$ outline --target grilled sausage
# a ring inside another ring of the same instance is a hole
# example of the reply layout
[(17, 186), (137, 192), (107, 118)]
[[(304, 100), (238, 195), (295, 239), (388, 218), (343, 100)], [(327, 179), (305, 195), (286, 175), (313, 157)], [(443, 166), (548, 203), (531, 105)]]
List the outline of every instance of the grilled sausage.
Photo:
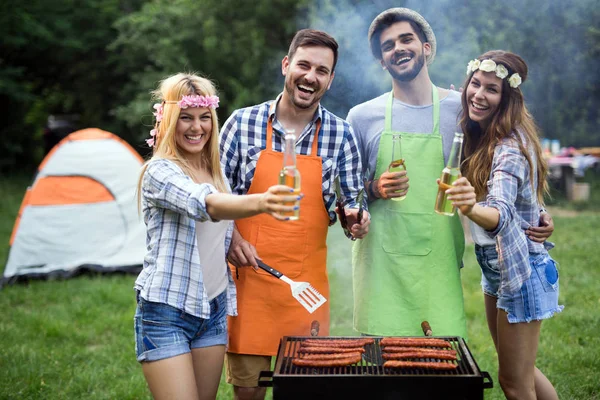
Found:
[(383, 365), (386, 368), (403, 368), (414, 369), (418, 368), (440, 370), (455, 370), (458, 365), (449, 363), (441, 362), (429, 362), (407, 361), (403, 361), (391, 360), (389, 361), (385, 361)]
[(432, 348), (414, 347), (410, 347), (388, 346), (382, 347), (382, 351), (389, 353), (395, 353), (418, 352), (444, 352), (444, 353), (456, 355), (458, 353), (454, 350), (445, 350)]
[(354, 364), (360, 362), (362, 358), (360, 354), (342, 359), (326, 360), (322, 360), (304, 359), (295, 358), (291, 361), (294, 365), (302, 367), (331, 367), (346, 366)]
[(358, 352), (363, 353), (365, 352), (364, 348), (360, 347), (349, 348), (333, 347), (301, 347), (298, 349), (298, 353), (310, 353), (317, 354), (340, 353), (349, 353)]
[(382, 353), (382, 358), (385, 360), (390, 360), (413, 359), (428, 359), (451, 360), (457, 360), (457, 356), (454, 354), (450, 354), (443, 351), (433, 351), (431, 352), (413, 352), (391, 353)]
[(343, 359), (352, 357), (361, 356), (362, 353), (358, 352), (351, 353), (335, 353), (321, 354), (301, 353), (300, 358), (306, 360), (326, 360)]
[(371, 339), (341, 340), (328, 340), (308, 339), (301, 341), (300, 346), (305, 347), (344, 347), (348, 348), (355, 347), (361, 347), (367, 344), (373, 344), (375, 339)]
[(392, 337), (388, 337), (381, 339), (380, 346), (395, 346), (418, 347), (441, 347), (446, 348), (451, 347), (450, 342), (441, 339), (431, 338), (411, 338)]

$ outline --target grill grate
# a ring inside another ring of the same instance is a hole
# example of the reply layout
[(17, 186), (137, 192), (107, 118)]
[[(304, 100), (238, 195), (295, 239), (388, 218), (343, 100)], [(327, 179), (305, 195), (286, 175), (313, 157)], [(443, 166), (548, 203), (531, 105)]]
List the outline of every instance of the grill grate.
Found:
[[(359, 375), (382, 376), (424, 375), (429, 376), (450, 376), (454, 375), (465, 376), (482, 376), (477, 366), (463, 339), (459, 337), (435, 337), (448, 341), (457, 353), (457, 361), (442, 361), (457, 364), (456, 370), (434, 370), (418, 368), (407, 369), (403, 368), (383, 368), (382, 349), (380, 345), (381, 338), (374, 337), (375, 343), (364, 346), (365, 352), (361, 361), (355, 365), (340, 367), (300, 367), (293, 364), (292, 360), (298, 356), (301, 341), (315, 337), (284, 337), (282, 343), (275, 369), (275, 374), (300, 376), (298, 375)], [(329, 340), (333, 341), (348, 339), (357, 339), (354, 337), (319, 337), (320, 340)], [(437, 361), (436, 359), (424, 358), (418, 361)]]
[[(372, 398), (384, 400), (393, 400), (434, 399), (443, 398), (447, 400), (484, 400), (483, 389), (494, 387), (488, 372), (480, 371), (463, 339), (459, 337), (435, 337), (448, 341), (457, 353), (457, 361), (443, 361), (456, 364), (457, 368), (453, 370), (443, 370), (384, 368), (380, 343), (382, 337), (372, 337), (375, 343), (364, 346), (365, 352), (361, 361), (355, 365), (340, 367), (302, 367), (294, 365), (292, 361), (297, 357), (301, 341), (315, 338), (314, 336), (292, 337), (285, 336), (281, 341), (273, 371), (262, 371), (259, 380), (259, 386), (273, 388), (273, 400), (300, 400), (313, 399), (342, 400), (364, 398)], [(357, 339), (357, 337), (316, 337), (321, 340), (332, 340)], [(434, 361), (431, 359), (422, 359), (419, 361)]]

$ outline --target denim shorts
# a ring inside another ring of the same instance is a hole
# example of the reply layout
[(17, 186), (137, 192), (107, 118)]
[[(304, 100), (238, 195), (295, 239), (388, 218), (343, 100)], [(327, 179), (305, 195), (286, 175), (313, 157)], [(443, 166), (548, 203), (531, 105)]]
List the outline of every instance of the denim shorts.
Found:
[(546, 253), (530, 254), (529, 260), (531, 268), (531, 274), (529, 279), (525, 281), (520, 291), (515, 293), (505, 293), (499, 294), (499, 289), (501, 278), (498, 262), (498, 255), (494, 246), (480, 246), (476, 245), (475, 250), (477, 259), (482, 271), (481, 285), (484, 293), (497, 299), (497, 308), (507, 311), (509, 323), (516, 323), (547, 319), (562, 311), (564, 306), (558, 306), (559, 286), (559, 276), (556, 262)]
[(192, 348), (200, 348), (227, 344), (227, 334), (226, 291), (210, 301), (210, 319), (203, 319), (184, 312), (167, 304), (147, 301), (137, 294), (137, 307), (134, 318), (136, 352), (138, 361), (155, 361), (172, 357), (191, 352)]

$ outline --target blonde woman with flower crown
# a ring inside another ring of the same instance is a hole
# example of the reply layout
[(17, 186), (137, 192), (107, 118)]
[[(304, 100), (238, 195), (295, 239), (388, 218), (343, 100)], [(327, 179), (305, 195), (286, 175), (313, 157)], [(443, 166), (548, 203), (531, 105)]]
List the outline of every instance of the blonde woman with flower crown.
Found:
[(535, 365), (542, 320), (550, 318), (564, 308), (558, 305), (559, 284), (556, 262), (549, 256), (547, 249), (554, 246), (547, 242), (543, 244), (530, 239), (525, 233), (527, 229), (538, 224), (544, 195), (547, 190), (547, 167), (543, 159), (536, 125), (526, 107), (520, 86), (527, 78), (528, 68), (521, 56), (505, 51), (490, 51), (470, 62), (467, 69), (468, 76), (462, 96), (463, 115), (460, 122), (465, 138), (465, 157), (462, 167), (463, 177), (456, 181), (454, 188), (448, 189), (449, 197), (470, 220), (477, 258), (482, 271), (482, 282), (488, 326), (497, 351), (499, 363), (499, 382), (507, 399), (558, 399), (557, 393), (548, 379)]
[(216, 111), (219, 101), (211, 81), (193, 74), (178, 74), (163, 80), (154, 94), (159, 101), (155, 106), (156, 124), (147, 143), (154, 147), (154, 154), (142, 169), (138, 190), (144, 220), (147, 227), (147, 251), (142, 270), (135, 283), (137, 306), (134, 320), (137, 356), (154, 399), (215, 399), (222, 370), (227, 341), (227, 315), (237, 315), (236, 290), (225, 258), (234, 233), (232, 223), (223, 221), (267, 213), (279, 220), (285, 220), (281, 213), (293, 211), (294, 206), (284, 206), (283, 202), (296, 201), (291, 188), (279, 185), (273, 186), (263, 193), (241, 196), (228, 194), (227, 180), (223, 178), (218, 150), (218, 124)]

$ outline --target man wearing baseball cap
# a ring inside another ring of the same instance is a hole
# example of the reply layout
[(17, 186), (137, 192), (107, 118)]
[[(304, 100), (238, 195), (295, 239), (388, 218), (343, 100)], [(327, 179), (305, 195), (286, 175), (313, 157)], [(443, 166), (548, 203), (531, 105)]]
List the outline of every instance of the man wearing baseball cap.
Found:
[[(428, 320), (435, 335), (467, 337), (460, 270), (464, 248), (464, 235), (459, 218), (437, 215), (433, 209), (438, 188), (436, 183), (448, 157), (455, 132), (460, 131), (457, 117), (461, 106), (460, 93), (436, 87), (430, 80), (428, 66), (433, 62), (436, 51), (436, 38), (429, 24), (419, 13), (406, 8), (391, 8), (378, 15), (371, 24), (368, 34), (372, 53), (393, 79), (392, 91), (352, 108), (347, 118), (356, 133), (367, 182), (367, 190), (372, 221), (369, 235), (353, 244), (354, 328), (363, 334), (415, 336), (423, 335), (421, 323)], [(390, 172), (388, 168), (392, 159), (392, 136), (399, 136), (405, 171)], [(389, 201), (405, 197), (402, 201)]]

